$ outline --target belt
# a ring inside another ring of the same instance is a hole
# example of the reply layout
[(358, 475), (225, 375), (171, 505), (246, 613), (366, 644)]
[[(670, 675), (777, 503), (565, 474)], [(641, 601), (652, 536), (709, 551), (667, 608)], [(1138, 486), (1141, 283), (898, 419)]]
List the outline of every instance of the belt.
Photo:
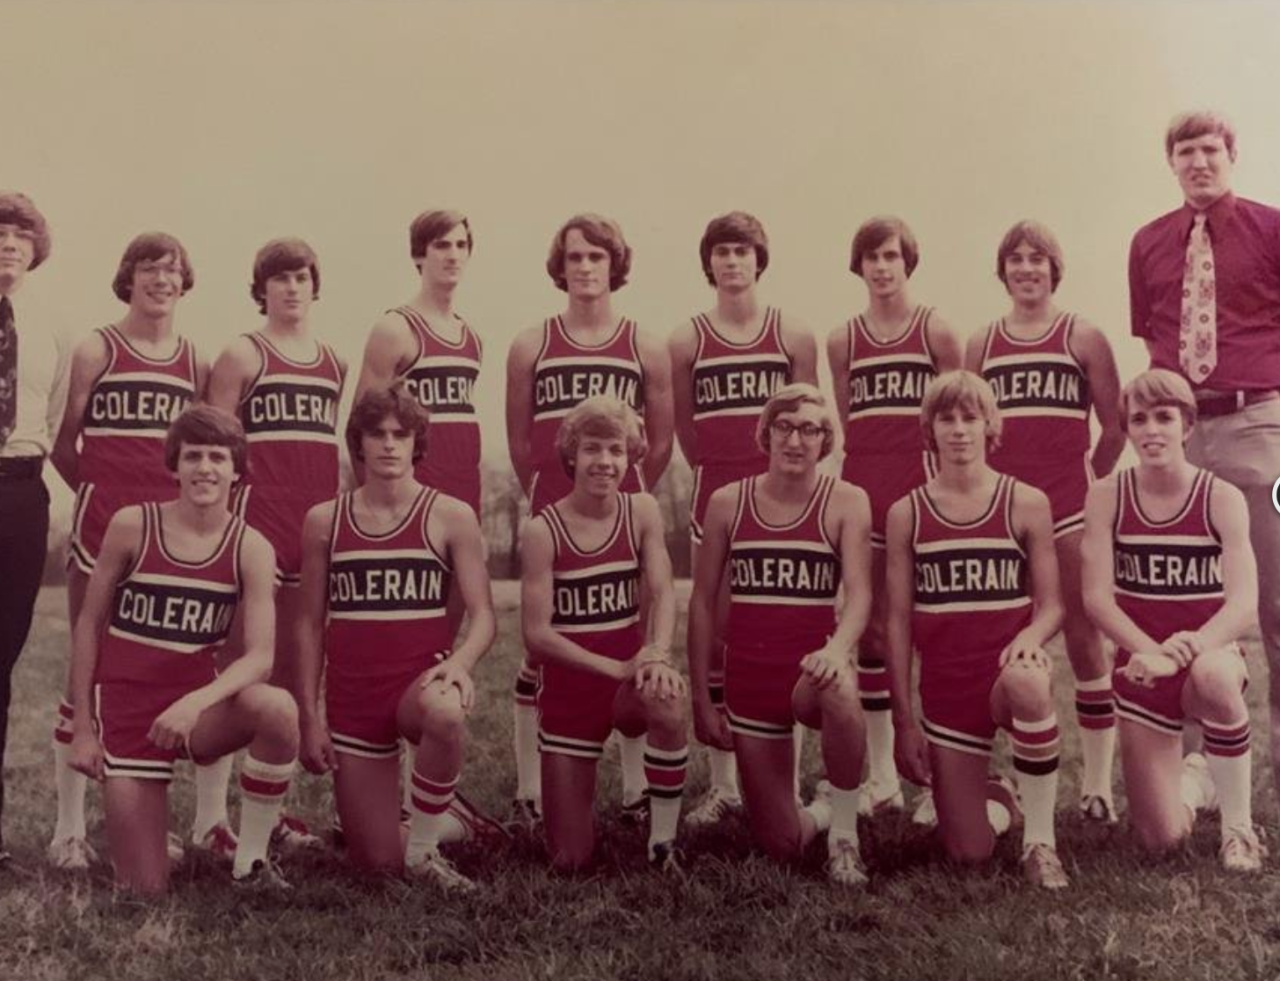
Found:
[(12, 481), (38, 479), (42, 474), (43, 456), (14, 456), (6, 457), (0, 456), (0, 480)]
[(1248, 406), (1280, 399), (1280, 391), (1272, 389), (1259, 389), (1197, 394), (1196, 399), (1198, 415), (1203, 418), (1228, 415), (1240, 411)]

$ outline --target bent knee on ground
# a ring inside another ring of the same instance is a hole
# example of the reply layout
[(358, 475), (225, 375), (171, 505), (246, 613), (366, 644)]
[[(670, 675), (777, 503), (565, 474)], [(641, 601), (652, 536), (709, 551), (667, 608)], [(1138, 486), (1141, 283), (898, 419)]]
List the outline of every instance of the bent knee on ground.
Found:
[(1173, 820), (1162, 821), (1156, 820), (1133, 820), (1133, 827), (1140, 845), (1145, 851), (1156, 854), (1162, 854), (1179, 848), (1189, 836), (1191, 829), (1191, 821), (1185, 819), (1180, 822)]

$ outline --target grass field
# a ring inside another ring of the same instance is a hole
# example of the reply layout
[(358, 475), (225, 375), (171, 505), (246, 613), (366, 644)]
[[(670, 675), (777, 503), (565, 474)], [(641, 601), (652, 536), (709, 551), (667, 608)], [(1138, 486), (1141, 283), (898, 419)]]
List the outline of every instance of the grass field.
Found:
[[(1218, 869), (1216, 819), (1203, 821), (1186, 853), (1152, 861), (1138, 854), (1122, 823), (1114, 829), (1085, 826), (1066, 807), (1076, 796), (1074, 727), (1067, 726), (1058, 845), (1074, 884), (1065, 894), (1045, 895), (1022, 886), (1013, 842), (1003, 842), (992, 868), (966, 872), (946, 868), (928, 834), (893, 816), (863, 829), (863, 848), (873, 879), (865, 894), (843, 894), (826, 886), (817, 849), (799, 870), (782, 870), (753, 855), (741, 824), (687, 838), (692, 873), (684, 883), (657, 877), (643, 863), (643, 837), (606, 816), (595, 874), (572, 879), (548, 874), (539, 848), (526, 842), (498, 855), (460, 850), (457, 864), (483, 885), (474, 895), (446, 898), (428, 887), (352, 876), (330, 852), (286, 865), (296, 889), (286, 900), (235, 893), (221, 870), (196, 862), (175, 872), (172, 896), (152, 904), (114, 897), (105, 865), (86, 878), (53, 872), (41, 862), (54, 811), (49, 735), (68, 644), (62, 591), (45, 589), (27, 651), (18, 666), (9, 744), (6, 837), (16, 862), (0, 874), (0, 978), (33, 981), (69, 978), (156, 979), (570, 979), (977, 978), (988, 979), (1259, 979), (1280, 977), (1280, 874), (1235, 878)], [(513, 788), (508, 690), (519, 656), (510, 590), (503, 590), (499, 643), (480, 669), (480, 692), (462, 785), (473, 800), (504, 813)], [(297, 811), (317, 826), (327, 825), (328, 783), (309, 778), (300, 781)], [(1257, 812), (1274, 833), (1276, 812), (1261, 750), (1255, 758)], [(174, 783), (174, 828), (187, 829), (190, 818), (190, 781)], [(616, 766), (602, 765), (601, 809), (609, 816), (617, 796)], [(90, 788), (91, 837), (101, 842), (99, 794)], [(705, 786), (705, 769), (696, 751), (689, 800)], [(1263, 684), (1252, 685), (1256, 734), (1267, 731), (1256, 704)], [(809, 740), (806, 785), (817, 768)], [(1263, 677), (1256, 649), (1249, 656), (1256, 680)]]

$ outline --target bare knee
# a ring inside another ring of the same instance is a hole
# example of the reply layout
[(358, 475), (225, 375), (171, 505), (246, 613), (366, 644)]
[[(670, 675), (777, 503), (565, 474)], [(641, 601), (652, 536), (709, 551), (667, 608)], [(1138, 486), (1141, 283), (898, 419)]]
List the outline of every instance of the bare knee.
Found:
[(686, 733), (687, 728), (689, 712), (688, 698), (684, 695), (663, 699), (650, 695), (642, 695), (641, 699), (644, 706), (647, 728), (652, 732), (673, 735)]
[(465, 725), (465, 716), (457, 689), (433, 685), (419, 693), (418, 702), (423, 738), (436, 742), (450, 742), (461, 738)]
[(1006, 669), (1002, 675), (1002, 682), (1011, 712), (1017, 717), (1027, 719), (1037, 719), (1046, 717), (1053, 711), (1053, 705), (1050, 681), (1048, 672), (1040, 668), (1017, 665)]
[(242, 690), (238, 697), (239, 704), (249, 715), (252, 720), (255, 733), (282, 742), (291, 743), (296, 747), (298, 740), (298, 714), (296, 702), (289, 692), (273, 685), (259, 683)]
[(861, 717), (860, 705), (855, 684), (852, 679), (841, 676), (824, 689), (817, 691), (818, 704), (824, 722), (835, 722), (846, 725), (857, 724)]
[[(1203, 713), (1210, 716), (1216, 716), (1220, 722), (1223, 716), (1237, 717), (1244, 708), (1241, 673), (1238, 665), (1234, 665), (1220, 658), (1198, 658), (1191, 663), (1189, 677), (1195, 696)], [(1273, 710), (1277, 705), (1277, 692), (1273, 685), (1271, 693)]]
[(990, 860), (994, 850), (994, 834), (981, 838), (973, 836), (951, 836), (943, 835), (943, 843), (948, 859), (956, 863), (969, 866), (982, 864)]

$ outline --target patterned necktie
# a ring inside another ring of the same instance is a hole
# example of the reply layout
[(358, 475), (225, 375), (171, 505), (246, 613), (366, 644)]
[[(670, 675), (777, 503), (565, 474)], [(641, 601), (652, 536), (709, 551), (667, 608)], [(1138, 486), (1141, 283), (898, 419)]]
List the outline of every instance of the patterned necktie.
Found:
[(1200, 213), (1195, 216), (1187, 247), (1184, 271), (1179, 346), (1179, 362), (1184, 373), (1193, 384), (1202, 384), (1217, 364), (1215, 278), (1213, 253), (1207, 230), (1205, 213)]
[(8, 296), (0, 296), (0, 450), (4, 447), (15, 427), (17, 407), (17, 375), (18, 341), (11, 302)]

